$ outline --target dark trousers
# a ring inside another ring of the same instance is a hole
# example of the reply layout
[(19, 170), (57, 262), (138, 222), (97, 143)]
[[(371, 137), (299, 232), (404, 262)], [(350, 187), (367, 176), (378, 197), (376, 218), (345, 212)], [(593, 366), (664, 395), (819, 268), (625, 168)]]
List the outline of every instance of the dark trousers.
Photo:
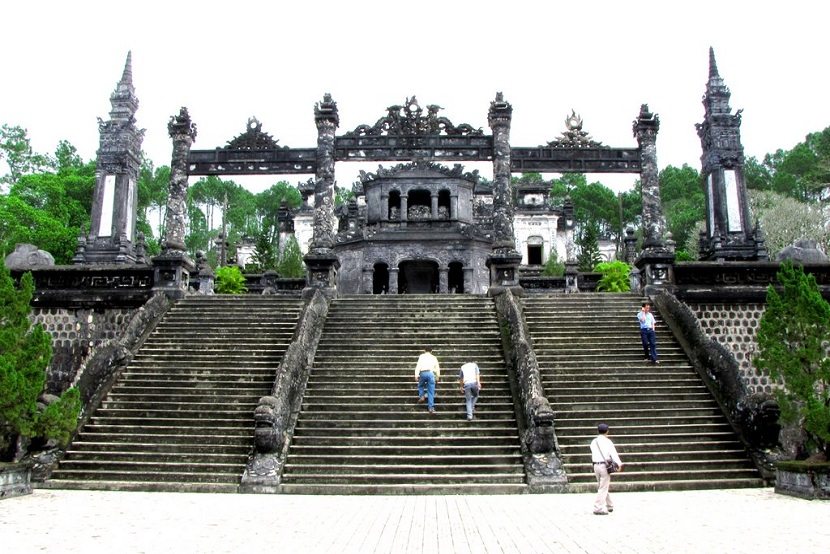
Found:
[(644, 355), (652, 361), (657, 361), (658, 358), (656, 346), (656, 335), (654, 329), (642, 328), (640, 330), (643, 349), (644, 351)]

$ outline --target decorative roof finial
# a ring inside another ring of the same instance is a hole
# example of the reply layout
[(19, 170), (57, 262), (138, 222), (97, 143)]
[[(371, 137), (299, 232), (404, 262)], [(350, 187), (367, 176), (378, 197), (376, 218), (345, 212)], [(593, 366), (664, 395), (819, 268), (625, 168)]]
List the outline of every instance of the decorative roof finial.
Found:
[(714, 50), (710, 45), (709, 52), (709, 78), (714, 78), (719, 77), (719, 75), (714, 52)]
[(132, 85), (132, 78), (131, 55), (131, 51), (128, 52), (125, 65), (121, 80), (121, 83), (124, 84)]

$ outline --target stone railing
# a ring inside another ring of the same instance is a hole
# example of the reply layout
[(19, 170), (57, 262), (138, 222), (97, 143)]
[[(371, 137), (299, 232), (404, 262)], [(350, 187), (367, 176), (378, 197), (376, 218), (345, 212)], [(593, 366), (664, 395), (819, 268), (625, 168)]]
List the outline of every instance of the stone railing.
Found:
[[(519, 281), (520, 286), (529, 294), (540, 293), (565, 292), (566, 288), (566, 279), (564, 276), (560, 277), (556, 277), (537, 275), (539, 276), (520, 276)], [(577, 284), (579, 292), (595, 292), (599, 281), (603, 275), (596, 273), (579, 273), (577, 279)]]
[(519, 303), (509, 289), (506, 289), (495, 298), (505, 357), (514, 373), (518, 395), (514, 393), (514, 398), (519, 398), (524, 419), (519, 421), (520, 429), (522, 433), (522, 447), (528, 484), (533, 490), (553, 492), (563, 491), (567, 483), (567, 478), (562, 467), (554, 426), (554, 413), (548, 401), (544, 396), (538, 364)]
[[(35, 292), (31, 303), (33, 307), (89, 308), (104, 309), (119, 307), (136, 307), (144, 305), (153, 294), (154, 272), (152, 266), (138, 265), (99, 265), (97, 266), (57, 266), (34, 269), (32, 273), (35, 284)], [(23, 271), (16, 270), (11, 273), (18, 280)]]
[(771, 395), (764, 393), (751, 393), (745, 382), (738, 363), (730, 350), (706, 335), (694, 313), (674, 296), (664, 291), (652, 298), (663, 320), (677, 339), (696, 370), (714, 397), (765, 478), (771, 481), (774, 477), (774, 464), (769, 451), (777, 445), (780, 428), (778, 424), (779, 408)]
[(255, 449), (242, 476), (241, 487), (242, 492), (277, 492), (288, 447), (301, 405), (310, 370), (320, 338), (330, 302), (321, 290), (316, 290), (304, 308), (296, 331), (278, 369), (271, 395), (261, 398), (255, 412)]

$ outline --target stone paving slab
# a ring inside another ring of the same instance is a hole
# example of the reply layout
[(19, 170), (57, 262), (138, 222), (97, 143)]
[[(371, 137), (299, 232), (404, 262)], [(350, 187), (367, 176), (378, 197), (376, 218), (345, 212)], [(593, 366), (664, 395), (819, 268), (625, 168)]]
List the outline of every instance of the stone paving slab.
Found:
[(616, 511), (608, 516), (594, 516), (591, 512), (593, 494), (490, 496), (314, 496), (36, 490), (32, 495), (0, 500), (0, 551), (18, 554), (39, 552), (198, 553), (228, 552), (333, 553), (583, 553), (822, 552), (830, 545), (830, 502), (812, 501), (778, 495), (771, 488), (704, 491), (614, 493)]

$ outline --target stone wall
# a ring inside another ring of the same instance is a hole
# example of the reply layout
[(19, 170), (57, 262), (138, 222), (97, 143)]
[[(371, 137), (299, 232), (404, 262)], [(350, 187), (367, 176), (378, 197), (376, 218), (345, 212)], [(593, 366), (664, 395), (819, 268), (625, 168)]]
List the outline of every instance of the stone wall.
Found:
[(686, 303), (697, 318), (703, 331), (709, 338), (718, 342), (730, 351), (738, 364), (744, 382), (751, 393), (772, 393), (773, 384), (768, 376), (760, 374), (751, 362), (757, 347), (756, 336), (764, 308), (764, 303), (729, 304), (719, 303), (690, 303)]
[(138, 308), (109, 308), (104, 311), (84, 308), (80, 309), (50, 307), (32, 309), (30, 318), (34, 324), (40, 324), (52, 336), (53, 358), (48, 372), (46, 389), (49, 393), (58, 394), (68, 388), (75, 379), (79, 369), (85, 360), (89, 358), (95, 350), (104, 344), (121, 337)]

